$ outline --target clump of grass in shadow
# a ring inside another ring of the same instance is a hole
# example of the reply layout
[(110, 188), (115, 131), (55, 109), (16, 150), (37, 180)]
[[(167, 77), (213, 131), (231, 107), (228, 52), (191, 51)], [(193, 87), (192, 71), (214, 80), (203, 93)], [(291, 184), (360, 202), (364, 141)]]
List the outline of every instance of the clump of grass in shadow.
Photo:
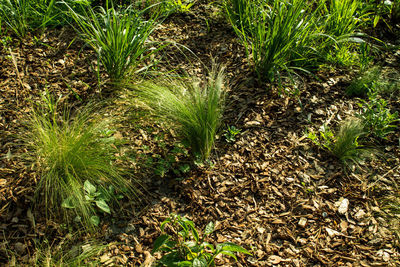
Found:
[(35, 197), (38, 208), (44, 204), (47, 218), (61, 218), (67, 223), (71, 223), (71, 219), (77, 221), (89, 230), (94, 230), (96, 215), (96, 208), (86, 194), (85, 181), (95, 186), (95, 190), (88, 190), (101, 192), (104, 197), (112, 203), (117, 203), (118, 194), (109, 191), (109, 186), (112, 186), (129, 199), (133, 199), (139, 191), (124, 177), (122, 171), (112, 164), (114, 160), (113, 139), (108, 129), (109, 121), (94, 116), (91, 112), (91, 108), (84, 108), (78, 111), (72, 116), (69, 110), (65, 108), (62, 112), (58, 112), (58, 104), (51, 96), (44, 96), (44, 105), (39, 105), (33, 112), (28, 127), (28, 133), (24, 137), (26, 141), (28, 154), (40, 174), (40, 179), (37, 186)]
[[(117, 9), (106, 0), (106, 7), (88, 8), (84, 11), (82, 15), (78, 13), (66, 3), (69, 8), (70, 14), (78, 27), (77, 31), (79, 32), (82, 39), (97, 53), (99, 62), (101, 63), (114, 86), (118, 86), (132, 75), (142, 63), (154, 53), (161, 49), (163, 46), (155, 42), (149, 42), (148, 38), (158, 24), (157, 21), (158, 14), (153, 12), (149, 19), (145, 20), (143, 15), (146, 10), (139, 11), (130, 6), (125, 8)], [(145, 69), (149, 67), (142, 67)]]
[(365, 159), (373, 157), (374, 150), (364, 146), (359, 143), (359, 138), (360, 138), (366, 135), (365, 127), (361, 120), (353, 118), (351, 118), (342, 122), (337, 133), (332, 132), (327, 126), (323, 126), (317, 135), (313, 132), (309, 132), (307, 137), (320, 147), (329, 151), (347, 167), (359, 166)]
[(208, 159), (214, 145), (217, 131), (221, 121), (224, 108), (224, 100), (225, 96), (224, 83), (224, 73), (222, 67), (219, 71), (213, 69), (209, 75), (203, 86), (198, 82), (168, 79), (163, 81), (160, 80), (144, 82), (134, 88), (139, 96), (140, 101), (146, 105), (157, 117), (179, 133), (184, 140), (188, 143), (194, 156), (202, 160)]

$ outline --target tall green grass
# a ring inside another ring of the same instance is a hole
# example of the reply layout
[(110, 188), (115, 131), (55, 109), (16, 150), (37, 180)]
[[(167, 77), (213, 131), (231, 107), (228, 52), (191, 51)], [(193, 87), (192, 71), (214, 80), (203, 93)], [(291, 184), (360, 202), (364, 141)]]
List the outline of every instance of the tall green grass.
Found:
[(361, 22), (361, 18), (362, 14), (359, 14), (362, 2), (359, 0), (324, 0), (325, 4), (323, 5), (324, 9), (323, 8), (322, 14), (325, 20), (324, 26), (325, 32), (335, 37), (339, 37), (354, 33), (358, 29)]
[(222, 69), (218, 71), (213, 69), (203, 87), (197, 82), (186, 82), (174, 80), (151, 82), (144, 82), (136, 87), (140, 100), (148, 106), (154, 113), (159, 118), (173, 129), (178, 132), (185, 141), (190, 145), (193, 155), (201, 160), (208, 159), (213, 148), (218, 128), (221, 122), (224, 108), (224, 100), (225, 96), (224, 83), (224, 74)]
[(313, 46), (318, 35), (316, 20), (317, 12), (309, 7), (308, 1), (304, 0), (275, 1), (247, 0), (227, 0), (225, 3), (225, 8), (228, 18), (234, 29), (246, 48), (248, 56), (252, 59), (255, 70), (260, 80), (273, 80), (278, 77), (281, 71), (285, 71), (302, 70), (306, 71), (315, 64), (317, 50)]
[(30, 9), (29, 0), (0, 0), (0, 12), (2, 19), (8, 27), (10, 29), (19, 37), (24, 38), (29, 29), (29, 15)]
[(109, 5), (107, 0), (105, 8), (101, 7), (94, 8), (90, 7), (85, 10), (82, 15), (78, 13), (72, 8), (68, 6), (71, 14), (78, 28), (81, 37), (98, 55), (99, 60), (107, 73), (112, 83), (117, 85), (132, 75), (140, 65), (144, 65), (145, 60), (151, 55), (161, 49), (160, 44), (153, 42), (149, 42), (148, 38), (158, 24), (157, 21), (158, 14), (153, 14), (146, 21), (143, 15), (146, 10), (138, 11), (131, 6), (125, 8), (117, 9), (113, 5)]
[[(46, 216), (50, 218), (63, 218), (66, 223), (71, 223), (72, 219), (76, 220), (88, 229), (94, 229), (93, 218), (96, 213), (95, 208), (85, 195), (84, 184), (86, 180), (97, 187), (98, 191), (104, 192), (116, 204), (117, 196), (113, 194), (109, 194), (107, 189), (111, 185), (118, 189), (130, 199), (134, 197), (137, 191), (122, 175), (121, 171), (113, 164), (114, 160), (113, 154), (114, 152), (112, 139), (107, 132), (109, 122), (93, 116), (89, 108), (78, 110), (73, 117), (67, 109), (60, 112), (56, 101), (48, 96), (44, 98), (45, 103), (34, 110), (29, 125), (29, 133), (25, 137), (28, 153), (41, 175), (37, 187), (35, 196), (38, 208), (44, 204)], [(64, 202), (68, 200), (69, 208), (64, 207)]]
[[(38, 29), (43, 29), (47, 27), (56, 27), (65, 25), (68, 18), (65, 14), (65, 7), (59, 1), (55, 0), (0, 0), (0, 14), (6, 25), (20, 38), (24, 38), (29, 31), (34, 31)], [(90, 0), (80, 0), (78, 6), (75, 0), (66, 0), (68, 4), (78, 11), (80, 7), (84, 8), (90, 5)]]

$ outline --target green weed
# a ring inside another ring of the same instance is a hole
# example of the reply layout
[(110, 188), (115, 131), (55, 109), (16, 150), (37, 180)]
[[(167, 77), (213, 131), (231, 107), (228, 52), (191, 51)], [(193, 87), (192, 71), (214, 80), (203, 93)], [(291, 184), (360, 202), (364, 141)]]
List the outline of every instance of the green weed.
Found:
[(368, 101), (363, 100), (358, 104), (361, 109), (361, 114), (360, 112), (359, 117), (363, 120), (368, 131), (377, 137), (384, 139), (389, 134), (393, 132), (397, 127), (396, 122), (400, 121), (399, 119), (398, 112), (392, 113), (388, 107), (385, 99), (379, 97), (378, 93), (376, 91), (372, 91), (368, 93)]
[(165, 253), (159, 261), (157, 266), (215, 266), (215, 258), (220, 254), (229, 256), (237, 260), (235, 253), (237, 252), (252, 255), (248, 251), (240, 246), (230, 242), (214, 245), (205, 241), (205, 238), (214, 231), (214, 223), (210, 222), (204, 229), (204, 234), (201, 236), (195, 227), (193, 222), (184, 217), (178, 216), (180, 215), (170, 214), (172, 215), (161, 224), (161, 229), (164, 233), (164, 230), (167, 225), (171, 225), (174, 235), (164, 234), (156, 239), (152, 253), (160, 251)]
[(236, 136), (241, 133), (241, 129), (239, 129), (234, 126), (228, 126), (228, 127), (224, 134), (225, 138), (225, 140), (229, 143), (234, 142), (236, 140)]

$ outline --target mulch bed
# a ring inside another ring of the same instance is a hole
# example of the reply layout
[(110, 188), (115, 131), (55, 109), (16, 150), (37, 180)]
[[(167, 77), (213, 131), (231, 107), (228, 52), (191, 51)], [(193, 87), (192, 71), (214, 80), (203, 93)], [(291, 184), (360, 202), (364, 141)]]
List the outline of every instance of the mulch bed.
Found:
[[(204, 70), (202, 62), (209, 67), (212, 58), (225, 65), (230, 88), (224, 125), (233, 125), (242, 130), (234, 143), (227, 143), (221, 135), (217, 141), (211, 167), (192, 168), (184, 181), (177, 181), (173, 171), (169, 170), (164, 177), (160, 177), (144, 164), (133, 165), (135, 176), (146, 188), (144, 199), (140, 205), (125, 203), (123, 209), (104, 221), (100, 232), (93, 236), (110, 245), (99, 260), (105, 265), (111, 261), (118, 265), (138, 266), (155, 260), (149, 255), (154, 241), (160, 234), (160, 223), (173, 212), (186, 215), (202, 230), (209, 221), (216, 221), (216, 230), (211, 237), (214, 242), (230, 241), (241, 245), (252, 252), (252, 256), (239, 255), (237, 264), (222, 257), (217, 262), (220, 266), (400, 266), (399, 238), (395, 231), (400, 230), (398, 217), (387, 213), (381, 200), (400, 193), (398, 185), (400, 160), (399, 131), (392, 134), (379, 148), (384, 156), (365, 163), (359, 171), (348, 174), (338, 161), (304, 137), (306, 129), (316, 129), (328, 120), (334, 128), (337, 122), (356, 113), (358, 100), (347, 97), (344, 90), (356, 73), (351, 70), (322, 70), (313, 77), (304, 75), (299, 96), (281, 93), (280, 89), (270, 85), (257, 85), (248, 67), (244, 51), (227, 23), (217, 14), (212, 6), (200, 1), (194, 6), (192, 14), (176, 14), (166, 20), (154, 35), (155, 39), (174, 41), (190, 50), (183, 49), (185, 55), (172, 45), (166, 50), (159, 65), (160, 70), (176, 69), (192, 75), (201, 75)], [(100, 98), (96, 76), (93, 72), (95, 58), (90, 50), (83, 50), (77, 41), (69, 45), (74, 36), (70, 29), (46, 31), (37, 43), (30, 36), (23, 41), (13, 40), (7, 47), (3, 46), (0, 55), (0, 204), (0, 245), (0, 262), (11, 265), (10, 250), (16, 258), (15, 262), (28, 265), (34, 252), (35, 240), (51, 239), (56, 243), (65, 235), (58, 222), (46, 221), (43, 210), (32, 210), (33, 193), (40, 174), (24, 158), (24, 146), (19, 136), (26, 130), (24, 124), (34, 104), (45, 89), (56, 95), (62, 95), (65, 102), (78, 106), (91, 100)], [(114, 97), (108, 110), (125, 118), (118, 122), (118, 135), (126, 140), (123, 151), (135, 151), (138, 161), (157, 155), (166, 155), (176, 142), (174, 135), (151, 123), (130, 120), (131, 112), (123, 97)], [(389, 54), (386, 61), (387, 68), (399, 71), (399, 54)], [(167, 148), (162, 148), (155, 139), (162, 132)], [(399, 109), (398, 97), (389, 103), (393, 109)]]

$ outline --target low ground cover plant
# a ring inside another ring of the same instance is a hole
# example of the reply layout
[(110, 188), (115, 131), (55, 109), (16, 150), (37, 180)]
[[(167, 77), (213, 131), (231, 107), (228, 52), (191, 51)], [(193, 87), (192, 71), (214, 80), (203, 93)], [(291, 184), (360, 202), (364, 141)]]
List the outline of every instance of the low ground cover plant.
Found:
[[(214, 230), (214, 223), (210, 222), (203, 231), (203, 235), (200, 235), (193, 222), (184, 217), (172, 213), (161, 225), (162, 235), (156, 239), (152, 253), (159, 252), (163, 252), (164, 254), (158, 262), (158, 266), (215, 266), (215, 258), (220, 254), (229, 256), (237, 260), (235, 253), (237, 252), (252, 255), (247, 250), (236, 244), (229, 242), (214, 245), (205, 241), (206, 237), (210, 235)], [(165, 230), (167, 226), (171, 226), (173, 234), (172, 236), (166, 233)]]
[(193, 155), (203, 161), (208, 159), (213, 148), (217, 132), (221, 122), (224, 108), (225, 91), (224, 84), (225, 83), (223, 69), (211, 71), (209, 76), (202, 87), (199, 81), (193, 81), (171, 80), (145, 82), (138, 85), (134, 88), (141, 102), (145, 104), (154, 114), (159, 119), (178, 133), (189, 146)]
[[(152, 13), (149, 18), (145, 19), (143, 15), (145, 10), (139, 11), (132, 6), (118, 9), (106, 0), (106, 7), (88, 8), (84, 11), (82, 15), (78, 13), (68, 4), (70, 14), (78, 26), (77, 29), (82, 39), (97, 53), (99, 62), (109, 76), (111, 83), (117, 86), (127, 79), (131, 78), (132, 74), (139, 69), (137, 68), (149, 57), (163, 47), (159, 43), (149, 42), (148, 38), (158, 24), (157, 20), (158, 16), (157, 13)], [(141, 70), (148, 68), (143, 65)]]
[(335, 133), (325, 125), (322, 126), (318, 133), (308, 132), (307, 137), (315, 144), (319, 147), (329, 151), (347, 167), (357, 166), (364, 160), (373, 155), (373, 150), (369, 149), (360, 143), (360, 138), (366, 135), (365, 128), (362, 121), (358, 119), (351, 118), (344, 121), (340, 124), (338, 132)]
[(112, 164), (114, 160), (113, 151), (113, 139), (108, 130), (109, 120), (100, 120), (92, 115), (89, 108), (79, 110), (72, 116), (66, 108), (60, 112), (57, 102), (51, 96), (44, 96), (45, 104), (38, 107), (34, 110), (28, 126), (29, 132), (25, 138), (29, 156), (41, 174), (36, 190), (35, 196), (37, 208), (44, 204), (46, 216), (53, 219), (62, 218), (66, 224), (71, 224), (72, 220), (88, 229), (93, 229), (98, 222), (96, 206), (109, 213), (109, 208), (104, 200), (117, 204), (118, 194), (109, 190), (111, 186), (119, 189), (119, 193), (132, 200), (137, 192), (117, 166)]
[(361, 99), (358, 104), (361, 109), (359, 116), (359, 118), (363, 120), (365, 124), (366, 130), (371, 133), (378, 138), (385, 139), (387, 135), (393, 132), (397, 127), (396, 122), (400, 121), (399, 120), (398, 112), (391, 113), (390, 109), (388, 107), (386, 100), (379, 96), (378, 92), (375, 90), (373, 90), (368, 93), (368, 101)]

